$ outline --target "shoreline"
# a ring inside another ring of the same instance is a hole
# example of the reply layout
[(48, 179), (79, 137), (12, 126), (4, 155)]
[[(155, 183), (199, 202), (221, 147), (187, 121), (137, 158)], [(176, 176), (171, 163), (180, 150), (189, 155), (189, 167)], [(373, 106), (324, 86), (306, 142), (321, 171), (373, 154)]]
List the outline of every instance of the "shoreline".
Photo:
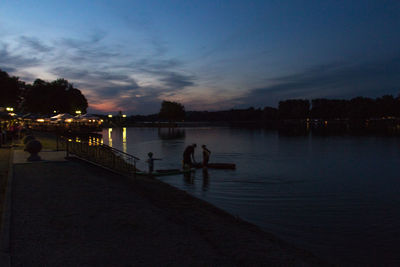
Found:
[[(194, 251), (203, 249), (212, 255), (210, 259), (199, 259), (197, 253), (191, 250), (194, 265), (206, 265), (210, 264), (238, 266), (262, 266), (266, 265), (281, 266), (317, 266), (326, 265), (323, 261), (315, 257), (312, 253), (298, 248), (262, 230), (257, 226), (238, 218), (219, 208), (203, 200), (197, 198), (184, 191), (167, 184), (159, 180), (142, 177), (134, 179), (128, 179), (124, 176), (113, 173), (78, 159), (74, 159), (66, 162), (58, 162), (19, 164), (14, 165), (17, 184), (14, 194), (20, 194), (21, 199), (15, 199), (23, 211), (28, 197), (29, 210), (35, 210), (34, 205), (30, 195), (24, 195), (24, 191), (19, 192), (17, 187), (26, 188), (28, 181), (40, 181), (36, 190), (41, 191), (42, 195), (50, 194), (55, 202), (65, 202), (62, 196), (54, 195), (53, 191), (60, 185), (55, 183), (54, 178), (63, 178), (57, 183), (63, 183), (70, 180), (75, 176), (92, 176), (91, 185), (85, 184), (80, 186), (69, 183), (64, 188), (65, 192), (71, 191), (76, 199), (86, 198), (84, 190), (76, 196), (74, 192), (86, 186), (89, 192), (94, 187), (98, 187), (98, 183), (108, 187), (121, 186), (111, 196), (122, 194), (126, 193), (126, 201), (130, 201), (133, 196), (141, 198), (146, 204), (139, 209), (150, 210), (157, 210), (157, 215), (160, 220), (146, 220), (144, 229), (158, 229), (160, 221), (165, 220), (165, 224), (171, 224), (171, 228), (175, 227), (178, 236), (189, 231), (193, 237), (182, 236), (180, 240), (169, 236), (157, 241), (166, 244), (173, 243), (180, 249), (171, 252), (171, 248), (159, 248), (158, 253), (161, 258), (169, 258), (164, 250), (168, 250), (173, 254), (181, 249), (179, 242), (189, 242)], [(105, 211), (110, 218), (115, 211), (122, 221), (124, 217), (132, 216), (137, 211), (129, 210), (129, 214), (121, 207), (116, 204), (108, 204), (113, 206), (114, 211)], [(103, 196), (96, 191), (96, 196), (88, 201), (93, 204), (86, 210), (98, 209)], [(28, 233), (23, 231), (18, 234), (18, 216), (10, 224), (15, 236), (23, 236)], [(81, 224), (98, 223), (89, 219), (78, 222), (75, 227), (81, 228)], [(68, 208), (68, 213), (74, 212), (85, 207), (73, 206)], [(166, 229), (159, 230), (159, 236), (167, 235), (169, 228), (165, 225)], [(148, 242), (152, 239), (151, 234), (147, 232), (147, 236), (139, 235)], [(55, 209), (54, 213), (64, 214), (66, 211)], [(40, 211), (42, 203), (38, 201), (36, 209)], [(179, 265), (179, 260), (172, 260), (172, 265)], [(29, 189), (33, 195), (37, 194), (34, 187)], [(35, 174), (27, 175), (30, 170), (35, 170)], [(53, 217), (56, 215), (47, 212), (46, 216)], [(11, 252), (19, 251), (14, 245)], [(144, 259), (149, 260), (149, 255), (142, 255)], [(19, 255), (21, 262), (24, 262), (24, 256)], [(104, 233), (107, 237), (108, 230), (103, 229)], [(30, 216), (37, 216), (26, 210)], [(129, 236), (131, 234), (129, 230), (125, 235)], [(116, 251), (125, 249), (118, 247)], [(180, 258), (182, 254), (173, 256)], [(48, 203), (43, 205), (51, 205), (55, 203)], [(149, 249), (154, 245), (149, 243)], [(95, 199), (99, 197), (99, 204)], [(53, 235), (48, 239), (55, 239)], [(189, 237), (191, 241), (184, 241)], [(26, 200), (23, 204), (21, 198)], [(126, 205), (122, 200), (121, 205)], [(42, 200), (46, 203), (47, 198)], [(47, 225), (51, 228), (55, 226)], [(138, 238), (134, 234), (133, 238)], [(47, 263), (42, 261), (37, 263)], [(81, 212), (78, 216), (82, 216)]]

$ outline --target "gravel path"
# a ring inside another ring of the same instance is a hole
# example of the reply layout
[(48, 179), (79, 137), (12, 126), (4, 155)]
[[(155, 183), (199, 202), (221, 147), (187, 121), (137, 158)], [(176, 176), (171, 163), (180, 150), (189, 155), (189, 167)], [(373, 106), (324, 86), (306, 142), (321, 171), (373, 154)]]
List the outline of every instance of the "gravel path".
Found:
[(134, 180), (108, 172), (102, 169), (77, 160), (72, 161), (25, 164), (14, 164), (11, 230), (11, 266), (272, 266), (298, 266), (323, 265), (320, 261), (307, 252), (295, 248), (262, 231), (253, 225), (236, 219), (222, 210), (159, 181), (143, 178)]

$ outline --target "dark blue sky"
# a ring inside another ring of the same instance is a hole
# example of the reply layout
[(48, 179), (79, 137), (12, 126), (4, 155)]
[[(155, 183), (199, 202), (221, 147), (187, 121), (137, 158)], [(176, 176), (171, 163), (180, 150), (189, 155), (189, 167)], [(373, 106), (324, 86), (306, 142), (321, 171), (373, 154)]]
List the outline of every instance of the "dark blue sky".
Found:
[(121, 110), (129, 114), (146, 114), (158, 112), (162, 99), (182, 102), (188, 110), (218, 110), (230, 108), (276, 106), (280, 100), (295, 98), (348, 98), (360, 95), (374, 97), (386, 94), (398, 95), (400, 91), (400, 1), (213, 1), (43, 1), (21, 1), (5, 0), (0, 2), (0, 68), (29, 82), (37, 78), (52, 80), (60, 77), (65, 78), (81, 89), (88, 98), (91, 112), (115, 112)]

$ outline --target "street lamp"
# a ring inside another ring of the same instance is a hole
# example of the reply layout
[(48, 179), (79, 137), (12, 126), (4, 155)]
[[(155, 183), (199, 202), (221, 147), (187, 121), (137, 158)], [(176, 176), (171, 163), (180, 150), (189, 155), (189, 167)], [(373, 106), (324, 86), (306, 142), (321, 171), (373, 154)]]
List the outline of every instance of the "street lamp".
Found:
[(80, 110), (76, 110), (75, 113), (79, 115), (81, 114), (81, 111)]
[(113, 117), (110, 113), (108, 116), (108, 118), (112, 118)]

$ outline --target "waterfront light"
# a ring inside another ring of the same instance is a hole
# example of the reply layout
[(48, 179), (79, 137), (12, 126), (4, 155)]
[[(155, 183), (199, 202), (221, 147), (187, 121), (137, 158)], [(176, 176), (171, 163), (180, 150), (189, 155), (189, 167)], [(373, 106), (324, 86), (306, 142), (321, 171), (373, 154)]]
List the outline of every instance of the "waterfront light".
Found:
[(124, 114), (123, 113), (122, 117), (125, 118), (128, 116)]
[(114, 117), (110, 114), (107, 116), (110, 118)]
[(38, 119), (35, 121), (40, 122), (44, 122), (44, 119)]

